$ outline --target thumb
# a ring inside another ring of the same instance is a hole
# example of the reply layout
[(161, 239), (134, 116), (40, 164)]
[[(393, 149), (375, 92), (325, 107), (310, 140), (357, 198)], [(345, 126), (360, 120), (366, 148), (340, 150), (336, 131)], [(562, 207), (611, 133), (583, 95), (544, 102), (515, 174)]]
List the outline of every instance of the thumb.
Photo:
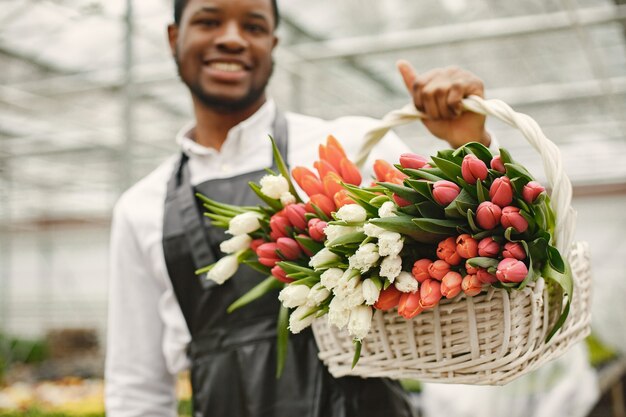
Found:
[(396, 62), (396, 65), (402, 77), (406, 87), (410, 93), (413, 93), (413, 89), (415, 81), (417, 77), (416, 71), (411, 64), (407, 61), (401, 59)]

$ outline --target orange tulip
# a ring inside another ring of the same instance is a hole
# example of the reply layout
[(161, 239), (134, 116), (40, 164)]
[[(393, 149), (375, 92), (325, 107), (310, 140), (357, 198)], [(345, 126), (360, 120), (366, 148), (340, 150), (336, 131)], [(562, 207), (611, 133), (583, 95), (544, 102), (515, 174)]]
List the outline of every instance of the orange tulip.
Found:
[(356, 203), (353, 199), (349, 197), (347, 189), (343, 189), (341, 190), (335, 194), (333, 199), (335, 204), (337, 208), (338, 209), (348, 204), (356, 204)]
[(342, 180), (340, 176), (333, 172), (329, 172), (323, 179), (323, 184), (325, 193), (329, 198), (333, 199), (335, 195), (339, 192), (344, 189), (341, 184)]
[(398, 314), (406, 319), (410, 319), (414, 317), (420, 313), (424, 310), (420, 302), (420, 295), (418, 291), (414, 293), (401, 293), (401, 295), (398, 304)]
[(425, 309), (434, 308), (439, 302), (442, 296), (441, 291), (441, 283), (434, 279), (427, 279), (421, 284), (420, 289), (420, 305)]
[(330, 217), (332, 212), (336, 209), (335, 205), (332, 199), (323, 194), (316, 194), (311, 196), (310, 195), (310, 199), (306, 206), (308, 212), (315, 213), (315, 210), (312, 208), (312, 204), (316, 206), (326, 215)]
[(342, 158), (340, 162), (340, 167), (339, 171), (341, 176), (346, 183), (358, 186), (361, 184), (362, 179), (361, 174), (358, 169), (356, 165), (346, 158)]

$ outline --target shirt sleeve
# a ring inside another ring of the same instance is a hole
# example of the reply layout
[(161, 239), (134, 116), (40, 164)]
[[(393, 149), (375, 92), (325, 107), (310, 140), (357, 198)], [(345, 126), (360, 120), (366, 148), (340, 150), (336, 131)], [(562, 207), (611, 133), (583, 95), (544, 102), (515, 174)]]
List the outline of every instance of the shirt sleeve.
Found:
[(146, 254), (141, 248), (136, 231), (118, 203), (113, 217), (111, 243), (107, 350), (105, 370), (105, 397), (107, 417), (129, 417), (140, 416), (173, 417), (177, 415), (175, 389), (175, 376), (168, 371), (162, 347), (163, 343), (164, 325), (159, 313), (159, 300), (164, 291), (161, 284), (155, 278)]

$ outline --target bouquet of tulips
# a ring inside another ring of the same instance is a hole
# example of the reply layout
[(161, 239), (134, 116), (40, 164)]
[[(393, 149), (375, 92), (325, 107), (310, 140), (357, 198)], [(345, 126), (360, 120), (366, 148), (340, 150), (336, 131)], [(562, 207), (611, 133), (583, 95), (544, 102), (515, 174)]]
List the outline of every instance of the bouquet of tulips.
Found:
[[(279, 322), (279, 340), (286, 341), (286, 332), (298, 333), (319, 317), (327, 315), (329, 324), (348, 331), (356, 345), (353, 367), (359, 359), (362, 339), (369, 333), (374, 310), (390, 310), (397, 307), (398, 314), (408, 320), (426, 310), (435, 308), (442, 298), (474, 297), (491, 287), (518, 291), (541, 276), (554, 283), (550, 291), (569, 300), (546, 339), (551, 338), (567, 317), (574, 283), (567, 264), (553, 245), (555, 219), (545, 189), (502, 148), (497, 156), (481, 144), (470, 143), (456, 150), (444, 150), (429, 159), (415, 154), (403, 154), (395, 167), (381, 159), (374, 163), (375, 181), (363, 188), (359, 170), (347, 157), (339, 142), (331, 136), (319, 149), (319, 160), (313, 164), (318, 174), (304, 167), (295, 167), (290, 176), (281, 155), (273, 148), (280, 173), (271, 173), (251, 186), (266, 205), (262, 207), (230, 207), (199, 195), (215, 225), (225, 227), (233, 237), (221, 244), (221, 248), (227, 255), (215, 264), (199, 271), (219, 283), (233, 275), (239, 263), (245, 263), (269, 276), (228, 309), (238, 308), (276, 288), (281, 288), (279, 296), (282, 306)], [(300, 201), (290, 178), (310, 197), (306, 204)], [(279, 355), (284, 355), (284, 346), (279, 348)]]

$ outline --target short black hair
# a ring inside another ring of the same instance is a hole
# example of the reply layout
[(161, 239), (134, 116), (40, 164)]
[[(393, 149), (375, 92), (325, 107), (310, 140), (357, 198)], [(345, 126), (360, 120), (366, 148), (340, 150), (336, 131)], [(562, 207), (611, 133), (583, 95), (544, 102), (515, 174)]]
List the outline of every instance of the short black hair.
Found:
[[(179, 25), (181, 20), (182, 14), (189, 0), (174, 0), (174, 21), (176, 25)], [(280, 19), (280, 15), (278, 7), (277, 0), (271, 0), (275, 22), (275, 28), (278, 26)]]

